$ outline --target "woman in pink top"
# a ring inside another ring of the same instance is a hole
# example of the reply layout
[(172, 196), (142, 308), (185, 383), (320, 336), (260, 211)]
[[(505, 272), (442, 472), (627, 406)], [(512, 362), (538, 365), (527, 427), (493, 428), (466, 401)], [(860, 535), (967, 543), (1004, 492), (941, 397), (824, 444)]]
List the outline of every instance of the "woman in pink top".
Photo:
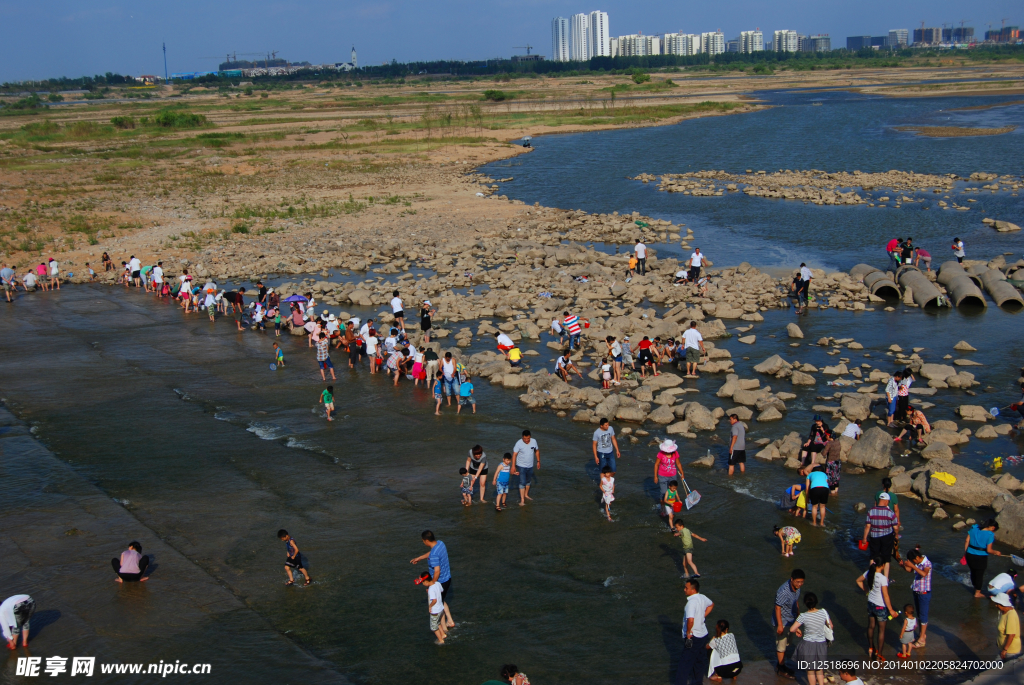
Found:
[(141, 554), (141, 544), (136, 541), (132, 541), (127, 550), (121, 554), (120, 558), (111, 559), (112, 567), (117, 575), (116, 582), (132, 582), (145, 581), (149, 578), (143, 576), (149, 564), (149, 558)]
[[(684, 472), (679, 460), (679, 455), (676, 443), (672, 440), (667, 439), (659, 445), (659, 452), (656, 460), (654, 473), (655, 479), (659, 486), (661, 497), (659, 501), (663, 501), (670, 481), (684, 478)], [(661, 516), (667, 516), (662, 510)]]

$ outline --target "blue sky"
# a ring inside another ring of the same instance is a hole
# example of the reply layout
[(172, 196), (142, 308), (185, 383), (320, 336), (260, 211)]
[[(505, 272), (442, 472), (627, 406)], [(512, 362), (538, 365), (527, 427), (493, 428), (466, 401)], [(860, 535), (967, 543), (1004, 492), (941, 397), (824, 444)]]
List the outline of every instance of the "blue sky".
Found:
[(408, 0), (352, 1), (296, 0), (179, 0), (175, 2), (96, 0), (75, 3), (64, 0), (0, 0), (0, 25), (4, 30), (0, 48), (0, 81), (87, 75), (109, 71), (132, 74), (164, 72), (160, 44), (167, 41), (170, 71), (214, 70), (225, 52), (279, 51), (279, 56), (296, 61), (327, 62), (346, 61), (353, 43), (363, 64), (424, 59), (477, 59), (514, 54), (514, 46), (534, 45), (538, 53), (550, 56), (550, 18), (599, 9), (608, 12), (612, 35), (681, 31), (697, 33), (721, 28), (729, 39), (742, 30), (758, 27), (767, 32), (779, 29), (831, 34), (834, 46), (843, 46), (847, 35), (881, 35), (891, 28), (915, 28), (924, 20), (929, 27), (966, 19), (979, 35), (1006, 16), (1011, 24), (1024, 24), (1024, 12), (1019, 0), (975, 0), (969, 3), (946, 0), (905, 0), (897, 3), (872, 0), (816, 2), (796, 0), (769, 3), (737, 0), (726, 3), (669, 2), (664, 0), (584, 4), (575, 0), (517, 0), (414, 2)]

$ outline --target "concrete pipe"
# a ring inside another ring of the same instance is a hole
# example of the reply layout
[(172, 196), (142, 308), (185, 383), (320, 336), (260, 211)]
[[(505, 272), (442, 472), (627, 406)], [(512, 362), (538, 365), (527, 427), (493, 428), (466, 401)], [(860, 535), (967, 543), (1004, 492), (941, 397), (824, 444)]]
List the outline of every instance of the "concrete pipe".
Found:
[(953, 259), (942, 264), (938, 270), (936, 280), (941, 284), (948, 287), (949, 283), (963, 276), (970, 278), (980, 290), (982, 286), (981, 280), (978, 276), (973, 276), (963, 269), (962, 265)]
[(1016, 311), (1024, 308), (1024, 298), (1016, 288), (1005, 280), (1005, 276), (997, 270), (992, 269), (984, 272), (981, 276), (985, 289), (998, 306)]
[(898, 272), (897, 276), (899, 284), (905, 289), (910, 288), (914, 302), (923, 308), (938, 306), (941, 294), (936, 286), (923, 275), (915, 266), (902, 266)]
[(888, 272), (883, 272), (876, 270), (863, 276), (863, 283), (873, 295), (886, 299), (898, 299), (901, 295), (897, 284), (892, 279), (892, 275)]
[(865, 275), (875, 271), (879, 271), (880, 270), (876, 267), (862, 263), (855, 266), (850, 270), (850, 276), (855, 280), (862, 281)]
[(987, 307), (987, 302), (982, 292), (970, 277), (965, 273), (944, 283), (950, 299), (956, 307)]

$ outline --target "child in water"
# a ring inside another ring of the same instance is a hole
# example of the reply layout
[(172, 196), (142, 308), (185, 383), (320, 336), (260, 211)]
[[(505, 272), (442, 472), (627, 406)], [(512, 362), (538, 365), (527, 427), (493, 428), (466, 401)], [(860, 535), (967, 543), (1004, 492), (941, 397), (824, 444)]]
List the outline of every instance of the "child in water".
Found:
[(613, 521), (610, 512), (610, 504), (614, 500), (615, 480), (610, 467), (606, 465), (601, 471), (601, 480), (600, 485), (602, 492), (602, 501), (604, 505), (605, 513), (608, 520)]
[(439, 370), (433, 380), (432, 390), (434, 398), (436, 402), (435, 415), (441, 415), (440, 408), (443, 398), (443, 373)]
[(288, 579), (286, 585), (294, 585), (293, 569), (300, 571), (305, 579), (304, 587), (310, 585), (311, 579), (306, 569), (304, 568), (298, 546), (295, 540), (290, 536), (286, 530), (282, 529), (278, 532), (278, 538), (286, 544), (286, 555), (285, 568)]
[(905, 617), (901, 631), (901, 652), (897, 654), (897, 658), (906, 660), (911, 658), (911, 654), (915, 637), (915, 630), (917, 626), (917, 620), (915, 616), (914, 606), (911, 604), (906, 604), (903, 611)]
[(502, 463), (496, 470), (493, 481), (496, 488), (495, 505), (496, 511), (500, 511), (505, 508), (510, 478), (511, 464), (512, 457), (511, 453), (504, 453)]
[(465, 506), (470, 506), (472, 499), (472, 486), (475, 478), (469, 475), (467, 469), (463, 467), (459, 469), (461, 480), (460, 490), (462, 495), (462, 501)]
[(607, 358), (603, 358), (602, 361), (601, 372), (602, 376), (602, 389), (609, 389), (612, 378), (612, 367)]
[(272, 346), (274, 352), (275, 358), (275, 362), (278, 367), (282, 367), (285, 366), (285, 362), (283, 352), (283, 350), (276, 341)]
[(786, 557), (790, 557), (794, 555), (794, 551), (795, 545), (801, 541), (801, 535), (797, 529), (790, 526), (786, 526), (780, 529), (777, 525), (773, 529), (773, 534), (780, 539), (782, 556)]
[(328, 421), (333, 421), (331, 414), (334, 412), (333, 393), (333, 386), (328, 386), (326, 390), (323, 391), (319, 402), (325, 405), (326, 415)]
[(707, 540), (694, 533), (685, 527), (683, 520), (681, 518), (674, 520), (674, 525), (676, 529), (675, 535), (681, 538), (684, 555), (683, 566), (684, 576), (687, 571), (687, 565), (692, 568), (693, 572), (690, 578), (696, 579), (700, 578), (699, 572), (693, 560), (693, 537), (703, 542), (707, 542)]
[(665, 511), (669, 519), (669, 525), (670, 529), (674, 529), (674, 515), (676, 512), (675, 504), (681, 503), (678, 491), (678, 483), (675, 479), (668, 483), (668, 488), (663, 498), (662, 503), (665, 507)]

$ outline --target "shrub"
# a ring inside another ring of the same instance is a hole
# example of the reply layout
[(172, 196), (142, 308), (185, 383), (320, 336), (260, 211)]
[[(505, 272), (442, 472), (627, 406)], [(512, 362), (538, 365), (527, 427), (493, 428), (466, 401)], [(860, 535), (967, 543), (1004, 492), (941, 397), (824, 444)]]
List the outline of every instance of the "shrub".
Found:
[(484, 91), (483, 98), (490, 101), (499, 102), (513, 99), (514, 95), (500, 90), (489, 89)]
[(127, 130), (136, 128), (136, 122), (133, 116), (117, 116), (110, 119), (111, 123), (118, 129)]
[(165, 110), (152, 117), (151, 121), (154, 125), (166, 128), (199, 128), (209, 125), (205, 115), (197, 114), (191, 112), (179, 110)]
[(651, 80), (651, 75), (640, 70), (634, 70), (631, 76), (633, 82), (637, 84), (641, 84), (647, 82)]

